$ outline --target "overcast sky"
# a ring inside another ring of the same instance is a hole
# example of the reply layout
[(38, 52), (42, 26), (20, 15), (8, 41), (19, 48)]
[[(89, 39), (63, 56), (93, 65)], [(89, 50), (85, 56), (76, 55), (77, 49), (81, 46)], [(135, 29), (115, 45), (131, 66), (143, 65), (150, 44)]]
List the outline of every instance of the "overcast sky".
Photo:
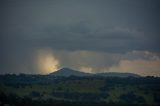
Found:
[(160, 76), (160, 10), (160, 0), (1, 0), (0, 3), (0, 74), (9, 73), (28, 73), (45, 74), (54, 71), (63, 67), (67, 67), (86, 72), (96, 73), (97, 72), (110, 72), (114, 71), (119, 72), (127, 72), (136, 73), (142, 75), (149, 75)]

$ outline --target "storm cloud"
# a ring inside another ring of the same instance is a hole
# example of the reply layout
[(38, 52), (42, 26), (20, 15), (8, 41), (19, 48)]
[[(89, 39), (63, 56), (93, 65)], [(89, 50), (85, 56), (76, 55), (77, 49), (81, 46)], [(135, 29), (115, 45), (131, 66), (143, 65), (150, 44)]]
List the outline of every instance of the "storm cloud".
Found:
[[(159, 58), (160, 46), (159, 48), (160, 32), (160, 16), (159, 12), (160, 8), (160, 2), (157, 0), (66, 0), (22, 0), (1, 0), (0, 5), (1, 18), (0, 38), (1, 46), (0, 61), (1, 65), (0, 70), (1, 73), (43, 73), (36, 66), (37, 56), (39, 51), (49, 51), (49, 52), (53, 51), (54, 59), (58, 60), (59, 66), (56, 68), (68, 67), (82, 70), (87, 69), (91, 72), (109, 71), (113, 66), (117, 66), (125, 60), (132, 61), (138, 60), (151, 61), (150, 59)], [(121, 68), (115, 68), (119, 71), (124, 70)], [(136, 69), (136, 73), (140, 70)], [(158, 75), (160, 72), (156, 71)], [(139, 71), (145, 71), (145, 69)]]

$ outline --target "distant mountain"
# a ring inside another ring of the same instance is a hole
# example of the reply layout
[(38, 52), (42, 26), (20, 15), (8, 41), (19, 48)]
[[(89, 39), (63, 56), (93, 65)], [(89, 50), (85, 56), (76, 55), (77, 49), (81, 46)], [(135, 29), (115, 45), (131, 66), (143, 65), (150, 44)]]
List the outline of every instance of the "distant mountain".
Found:
[(132, 73), (127, 73), (113, 72), (107, 72), (103, 73), (97, 73), (96, 76), (100, 76), (109, 77), (142, 77), (140, 75)]
[(61, 76), (66, 76), (64, 77), (73, 76), (92, 76), (92, 74), (78, 71), (71, 69), (67, 68), (63, 68), (59, 70), (51, 73), (48, 75)]
[(82, 72), (67, 68), (63, 68), (59, 70), (51, 73), (48, 75), (61, 76), (66, 76), (64, 77), (73, 76), (96, 76), (111, 77), (131, 77), (129, 76), (134, 77), (139, 77), (141, 76), (136, 74), (130, 73), (124, 73), (114, 72), (110, 72), (98, 73), (94, 74)]

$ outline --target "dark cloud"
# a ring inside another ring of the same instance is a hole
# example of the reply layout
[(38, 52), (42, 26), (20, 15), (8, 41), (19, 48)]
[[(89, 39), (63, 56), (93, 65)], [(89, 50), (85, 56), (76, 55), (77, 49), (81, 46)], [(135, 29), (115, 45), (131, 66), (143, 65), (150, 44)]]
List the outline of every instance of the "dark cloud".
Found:
[[(1, 61), (0, 61), (3, 72), (12, 72), (16, 72), (21, 69), (26, 70), (35, 70), (33, 65), (35, 55), (35, 51), (41, 49), (45, 48), (49, 48), (55, 51), (61, 51), (65, 50), (69, 52), (78, 51), (89, 51), (119, 54), (123, 55), (124, 54), (136, 50), (141, 51), (160, 52), (159, 44), (160, 36), (159, 38), (160, 32), (160, 20), (159, 22), (160, 16), (159, 12), (160, 2), (157, 0), (106, 0), (66, 0), (61, 1), (57, 0), (15, 0), (1, 0), (0, 5), (0, 13), (2, 17), (0, 19), (1, 24), (0, 29), (0, 43), (1, 51), (0, 55)], [(106, 62), (106, 67), (108, 63), (111, 67), (112, 64)], [(100, 61), (99, 64), (103, 64), (104, 61)], [(67, 62), (61, 62), (65, 65)], [(28, 67), (24, 69), (19, 67)]]
[(101, 2), (93, 1), (80, 1), (65, 1), (61, 2), (55, 1), (18, 1), (5, 1), (2, 7), (3, 11), (2, 13), (4, 17), (3, 23), (4, 27), (3, 34), (5, 40), (18, 45), (26, 45), (27, 43), (31, 43), (27, 46), (45, 46), (50, 47), (54, 49), (79, 50), (87, 49), (97, 51), (118, 52), (132, 50), (136, 49), (140, 50), (147, 49), (152, 51), (157, 50), (157, 45), (159, 44), (157, 40), (159, 33), (158, 26), (160, 26), (158, 17), (159, 17), (158, 9), (159, 9), (157, 1), (128, 1), (124, 0), (120, 1), (99, 1)]

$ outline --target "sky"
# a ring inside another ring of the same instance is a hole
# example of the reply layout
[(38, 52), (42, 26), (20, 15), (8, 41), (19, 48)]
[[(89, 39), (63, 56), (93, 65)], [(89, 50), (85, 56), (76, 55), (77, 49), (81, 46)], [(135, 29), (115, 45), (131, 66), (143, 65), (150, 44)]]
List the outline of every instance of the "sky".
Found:
[(160, 11), (160, 0), (1, 0), (0, 3), (0, 68), (0, 74), (10, 73), (45, 74), (52, 72), (64, 67), (66, 67), (90, 73), (111, 72), (126, 72), (139, 74), (145, 76), (160, 76)]

